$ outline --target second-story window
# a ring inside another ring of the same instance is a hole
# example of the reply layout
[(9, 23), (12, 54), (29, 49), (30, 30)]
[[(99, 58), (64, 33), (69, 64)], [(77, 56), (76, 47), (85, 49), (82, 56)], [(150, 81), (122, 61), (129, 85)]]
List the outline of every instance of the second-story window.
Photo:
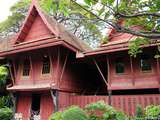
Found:
[(43, 55), (43, 63), (42, 70), (42, 74), (46, 74), (50, 73), (50, 61), (49, 56), (45, 55), (44, 57)]
[(30, 62), (29, 58), (26, 58), (23, 62), (23, 76), (29, 76), (30, 72)]
[(140, 66), (142, 71), (151, 71), (151, 59), (149, 55), (141, 55), (140, 60)]
[(125, 72), (125, 64), (122, 58), (117, 58), (115, 61), (115, 71), (117, 74), (121, 74)]

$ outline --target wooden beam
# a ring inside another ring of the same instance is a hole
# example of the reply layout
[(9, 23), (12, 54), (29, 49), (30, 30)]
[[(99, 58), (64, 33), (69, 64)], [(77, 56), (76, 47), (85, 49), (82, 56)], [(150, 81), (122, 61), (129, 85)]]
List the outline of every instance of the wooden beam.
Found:
[(111, 86), (110, 73), (110, 67), (109, 63), (110, 65), (109, 58), (107, 55), (107, 72), (108, 70), (107, 74), (108, 78), (107, 76), (109, 86)]
[(60, 77), (60, 79), (59, 83), (61, 84), (61, 83), (64, 73), (66, 66), (68, 58), (69, 52), (70, 51), (67, 51), (65, 59), (62, 70)]
[(58, 106), (58, 90), (50, 90), (51, 95), (53, 103), (54, 107), (53, 105), (54, 109), (54, 112), (57, 112), (59, 107)]
[(157, 65), (156, 63), (157, 71), (158, 82), (160, 85), (160, 76), (159, 78), (160, 74), (160, 70), (159, 65), (160, 67), (159, 58), (156, 59)]
[[(15, 61), (16, 60), (12, 59), (13, 65), (13, 72), (15, 80), (16, 80), (17, 73), (16, 72), (16, 68), (15, 64), (16, 66)], [(14, 80), (14, 82), (15, 82), (15, 81)]]
[(103, 74), (99, 66), (94, 58), (93, 57), (93, 61), (97, 68), (103, 80), (106, 85), (107, 87), (108, 85), (108, 83)]
[(11, 64), (9, 62), (9, 66), (7, 67), (9, 67), (9, 71), (13, 85), (15, 84), (15, 79), (13, 73), (12, 74)]
[(60, 48), (58, 46), (57, 57), (56, 64), (57, 62), (56, 72), (55, 77), (56, 75), (56, 83), (59, 87), (59, 80), (58, 82), (59, 78), (58, 80), (59, 73), (60, 61)]
[(112, 91), (110, 90), (108, 90), (108, 104), (111, 105), (112, 105)]
[(30, 69), (32, 80), (33, 78), (33, 84), (35, 84), (34, 75), (33, 65), (31, 56), (29, 54), (29, 58), (31, 70)]
[(54, 58), (49, 50), (51, 49), (48, 49), (49, 60), (50, 64), (50, 68), (51, 72), (50, 70), (52, 77), (53, 81), (54, 79), (54, 74), (53, 67), (54, 69), (53, 64), (52, 60), (54, 60)]
[(135, 83), (135, 78), (133, 66), (133, 60), (131, 56), (130, 57), (130, 64), (132, 77), (132, 84), (134, 87)]

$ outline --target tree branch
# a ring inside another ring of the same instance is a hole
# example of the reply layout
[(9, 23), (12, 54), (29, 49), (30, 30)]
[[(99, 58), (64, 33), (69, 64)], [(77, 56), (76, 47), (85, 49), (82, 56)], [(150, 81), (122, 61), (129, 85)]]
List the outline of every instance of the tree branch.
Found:
[(131, 18), (145, 16), (149, 16), (160, 17), (160, 13), (152, 13), (144, 12), (143, 14), (143, 12), (130, 15), (125, 14), (118, 12), (114, 15), (120, 18)]

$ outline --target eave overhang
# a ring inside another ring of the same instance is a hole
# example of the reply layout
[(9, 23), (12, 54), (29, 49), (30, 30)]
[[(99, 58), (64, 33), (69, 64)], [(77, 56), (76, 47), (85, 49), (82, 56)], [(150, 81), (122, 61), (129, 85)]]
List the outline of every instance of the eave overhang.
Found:
[(56, 89), (56, 85), (53, 83), (42, 83), (44, 84), (39, 84), (25, 85), (19, 85), (7, 86), (7, 90), (10, 91), (39, 91), (44, 90), (42, 91), (47, 90)]
[[(121, 43), (114, 45), (110, 45), (100, 48), (96, 50), (84, 52), (82, 53), (83, 55), (83, 57), (87, 57), (92, 56), (103, 54), (109, 54), (114, 52), (123, 51), (129, 50), (128, 46), (129, 48), (129, 42), (124, 42), (126, 43)], [(142, 48), (152, 47), (157, 46), (160, 42), (160, 41), (156, 42), (155, 44), (155, 42), (145, 45), (141, 45)], [(81, 57), (76, 57), (79, 58), (83, 58)]]
[(2, 57), (10, 55), (19, 53), (24, 52), (30, 51), (33, 50), (45, 48), (49, 47), (58, 46), (63, 46), (73, 51), (74, 52), (80, 51), (79, 49), (74, 46), (63, 40), (62, 40), (55, 38), (49, 38), (51, 39), (42, 40), (38, 41), (37, 39), (37, 41), (25, 42), (14, 45), (13, 47), (5, 51), (1, 51), (0, 53), (0, 57)]

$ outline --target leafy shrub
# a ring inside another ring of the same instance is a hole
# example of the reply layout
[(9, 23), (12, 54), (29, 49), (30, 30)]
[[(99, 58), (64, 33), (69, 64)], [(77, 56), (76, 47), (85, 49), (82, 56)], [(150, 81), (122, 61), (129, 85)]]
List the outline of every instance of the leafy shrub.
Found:
[(62, 117), (62, 112), (58, 112), (54, 113), (54, 114), (50, 116), (49, 120), (62, 120), (61, 115)]
[(105, 104), (104, 101), (99, 101), (95, 103), (92, 103), (88, 105), (85, 107), (86, 111), (89, 115), (90, 120), (126, 120), (127, 118), (123, 112), (117, 110), (110, 106)]
[(104, 118), (104, 120), (126, 120), (127, 118), (123, 112), (117, 110), (110, 106), (109, 107), (108, 105), (107, 110), (103, 116)]
[(145, 110), (145, 114), (147, 118), (158, 118), (160, 115), (160, 105), (156, 106), (152, 105), (148, 106), (147, 106)]
[(6, 84), (6, 80), (8, 75), (8, 69), (6, 67), (2, 66), (0, 66), (0, 87), (5, 85)]
[(64, 111), (62, 115), (62, 120), (87, 120), (88, 118), (88, 117), (84, 111), (80, 108), (76, 106), (71, 106), (71, 107)]
[(10, 96), (8, 95), (9, 96), (4, 96), (0, 97), (0, 108), (9, 107), (13, 106), (12, 105), (12, 101)]
[(145, 118), (144, 112), (143, 108), (139, 105), (136, 106), (136, 111), (135, 120), (144, 120)]
[(7, 107), (3, 108), (1, 108), (0, 111), (0, 120), (11, 120), (13, 116), (13, 113), (11, 109)]

